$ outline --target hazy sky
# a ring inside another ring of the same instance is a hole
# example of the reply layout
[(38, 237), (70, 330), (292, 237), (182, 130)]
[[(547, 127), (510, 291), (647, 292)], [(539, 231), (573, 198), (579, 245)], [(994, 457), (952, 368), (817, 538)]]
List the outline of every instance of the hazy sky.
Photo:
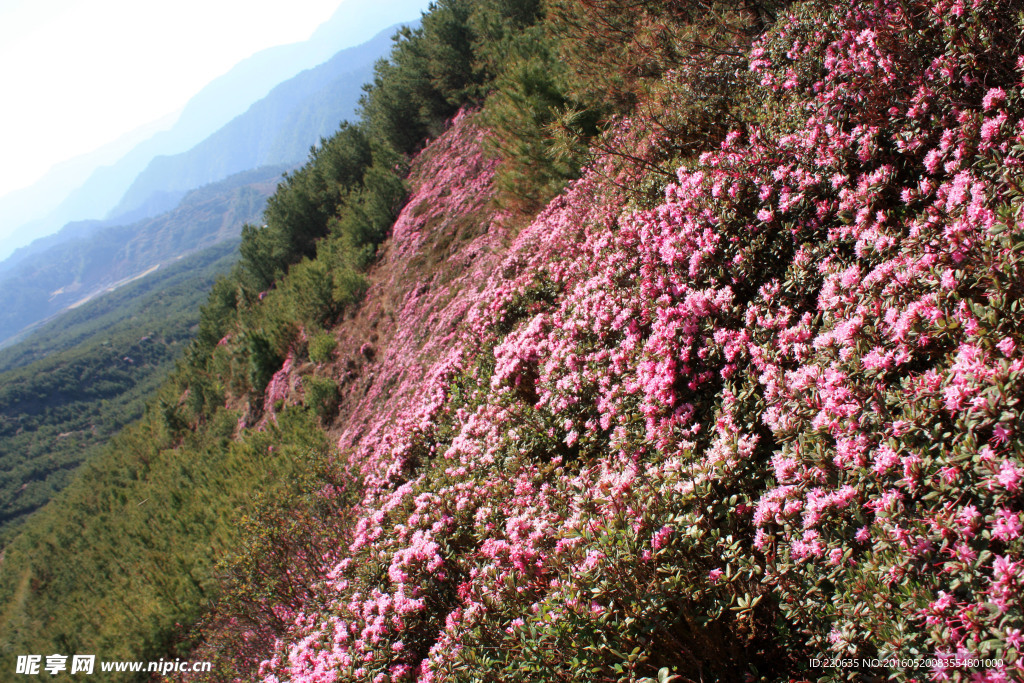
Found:
[[(343, 4), (339, 0), (0, 0), (0, 196), (33, 183), (56, 163), (100, 147), (133, 130), (173, 114), (206, 84), (252, 54), (268, 47), (305, 40)], [(346, 0), (348, 4), (375, 0)]]

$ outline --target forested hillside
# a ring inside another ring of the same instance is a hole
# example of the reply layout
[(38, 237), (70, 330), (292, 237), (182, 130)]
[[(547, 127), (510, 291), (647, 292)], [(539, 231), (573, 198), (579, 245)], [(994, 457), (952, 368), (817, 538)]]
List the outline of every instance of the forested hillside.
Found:
[(962, 680), (1009, 681), (1024, 678), (1024, 450), (1021, 439), (1024, 162), (1022, 10), (1011, 0), (858, 0), (852, 3), (660, 0), (440, 0), (376, 68), (360, 111), (279, 186), (258, 226), (244, 228), (238, 265), (212, 288), (193, 344), (138, 423), (125, 430), (9, 544), (0, 567), (0, 646), (8, 673), (21, 653), (96, 653), (99, 660), (211, 660), (212, 672), (174, 680), (290, 682)]
[(0, 350), (0, 546), (6, 545), (17, 523), (41, 506), (67, 484), (91, 452), (142, 415), (147, 400), (161, 384), (192, 337), (199, 319), (198, 312), (217, 276), (227, 272), (236, 259), (237, 239), (196, 254), (97, 300), (92, 301), (41, 327), (28, 341)]

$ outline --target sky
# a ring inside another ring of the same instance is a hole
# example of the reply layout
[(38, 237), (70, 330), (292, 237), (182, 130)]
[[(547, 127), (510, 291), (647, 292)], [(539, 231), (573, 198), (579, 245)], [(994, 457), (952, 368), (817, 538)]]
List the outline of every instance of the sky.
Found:
[(268, 47), (305, 40), (341, 6), (341, 0), (41, 0), (0, 0), (0, 196), (32, 184), (57, 163), (99, 148), (136, 129), (162, 121), (168, 127), (185, 103), (205, 85), (245, 58)]

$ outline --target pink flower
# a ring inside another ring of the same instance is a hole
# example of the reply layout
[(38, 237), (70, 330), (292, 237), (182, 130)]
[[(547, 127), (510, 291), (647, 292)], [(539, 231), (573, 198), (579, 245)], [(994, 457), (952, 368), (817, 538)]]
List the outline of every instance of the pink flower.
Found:
[(1021, 537), (1022, 526), (1019, 515), (1004, 507), (999, 509), (995, 516), (996, 518), (992, 530), (992, 534), (993, 538), (1007, 542)]
[(972, 538), (975, 534), (974, 530), (982, 516), (974, 505), (968, 505), (963, 508), (957, 516), (960, 526), (959, 532), (966, 538)]
[(1000, 114), (985, 121), (981, 129), (981, 137), (983, 141), (990, 142), (998, 136), (1001, 129), (1007, 118), (1006, 112), (1000, 112)]
[(672, 527), (666, 525), (662, 527), (653, 535), (651, 543), (653, 549), (657, 550), (661, 548), (666, 544), (667, 540), (671, 535), (673, 531)]
[(873, 471), (879, 474), (884, 474), (894, 465), (900, 460), (899, 456), (889, 445), (884, 445), (875, 452)]
[(1012, 427), (1000, 423), (993, 427), (992, 441), (998, 444), (1002, 444), (1007, 442), (1013, 433)]
[(1006, 98), (1006, 92), (1001, 88), (993, 88), (987, 92), (982, 101), (982, 108), (987, 111), (999, 106), (1005, 102)]
[(1012, 628), (1008, 628), (1006, 631), (1005, 637), (1006, 643), (1015, 648), (1020, 651), (1024, 645), (1024, 636), (1020, 629)]
[(710, 571), (708, 577), (712, 584), (717, 584), (721, 578), (725, 574), (721, 569), (717, 568)]
[(993, 561), (993, 576), (998, 584), (1011, 585), (1016, 579), (1022, 567), (1021, 561), (1014, 562), (1005, 556), (996, 556)]
[(954, 605), (954, 601), (951, 595), (946, 592), (947, 591), (938, 591), (939, 598), (931, 603), (930, 609), (936, 612), (943, 612)]
[(1012, 493), (1016, 492), (1020, 487), (1021, 478), (1024, 478), (1024, 471), (1017, 465), (1009, 461), (1004, 461), (1000, 467), (999, 473), (995, 477), (996, 482), (1003, 488)]
[(926, 168), (930, 175), (935, 175), (938, 171), (942, 162), (942, 153), (938, 150), (933, 149), (926, 154), (924, 162)]

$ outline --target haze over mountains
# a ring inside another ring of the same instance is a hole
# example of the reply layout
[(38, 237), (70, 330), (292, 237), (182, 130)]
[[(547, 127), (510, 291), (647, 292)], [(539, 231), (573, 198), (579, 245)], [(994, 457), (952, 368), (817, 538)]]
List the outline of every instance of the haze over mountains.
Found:
[(364, 83), (371, 78), (374, 62), (389, 51), (397, 25), (379, 32), (367, 42), (339, 51), (319, 65), (280, 82), (240, 114), (194, 146), (176, 154), (153, 155), (153, 151), (170, 147), (199, 133), (203, 112), (222, 117), (233, 92), (242, 101), (273, 73), (282, 72), (281, 62), (296, 65), (320, 56), (333, 37), (352, 33), (352, 26), (373, 22), (372, 12), (354, 17), (340, 11), (306, 43), (281, 47), (259, 53), (208, 87), (189, 103), (175, 127), (143, 142), (115, 164), (98, 169), (47, 216), (20, 229), (36, 229), (58, 219), (75, 218), (62, 229), (19, 249), (0, 265), (0, 286), (8, 292), (7, 303), (0, 317), (0, 345), (72, 304), (85, 300), (183, 255), (239, 235), (244, 222), (257, 222), (282, 173), (303, 163), (313, 145), (334, 132), (342, 120), (353, 118)]
[(188, 151), (176, 155), (155, 157), (134, 181), (111, 214), (113, 220), (151, 215), (156, 211), (168, 208), (188, 190), (241, 171), (271, 164), (295, 164), (306, 158), (311, 144), (337, 130), (340, 118), (351, 118), (365, 82), (371, 78), (374, 62), (389, 50), (397, 25), (377, 34), (370, 42), (340, 52), (318, 67), (304, 71), (277, 86), (267, 95), (215, 133)]
[(14, 249), (55, 231), (70, 221), (107, 218), (137, 176), (156, 156), (180, 154), (197, 145), (269, 93), (277, 85), (303, 71), (323, 63), (342, 49), (359, 45), (399, 19), (414, 21), (425, 4), (422, 0), (391, 0), (377, 3), (344, 2), (330, 19), (306, 41), (272, 48), (258, 52), (209, 84), (186, 104), (174, 125), (155, 134), (153, 125), (132, 133), (100, 150), (57, 166), (35, 184), (0, 198), (0, 258), (7, 258)]

